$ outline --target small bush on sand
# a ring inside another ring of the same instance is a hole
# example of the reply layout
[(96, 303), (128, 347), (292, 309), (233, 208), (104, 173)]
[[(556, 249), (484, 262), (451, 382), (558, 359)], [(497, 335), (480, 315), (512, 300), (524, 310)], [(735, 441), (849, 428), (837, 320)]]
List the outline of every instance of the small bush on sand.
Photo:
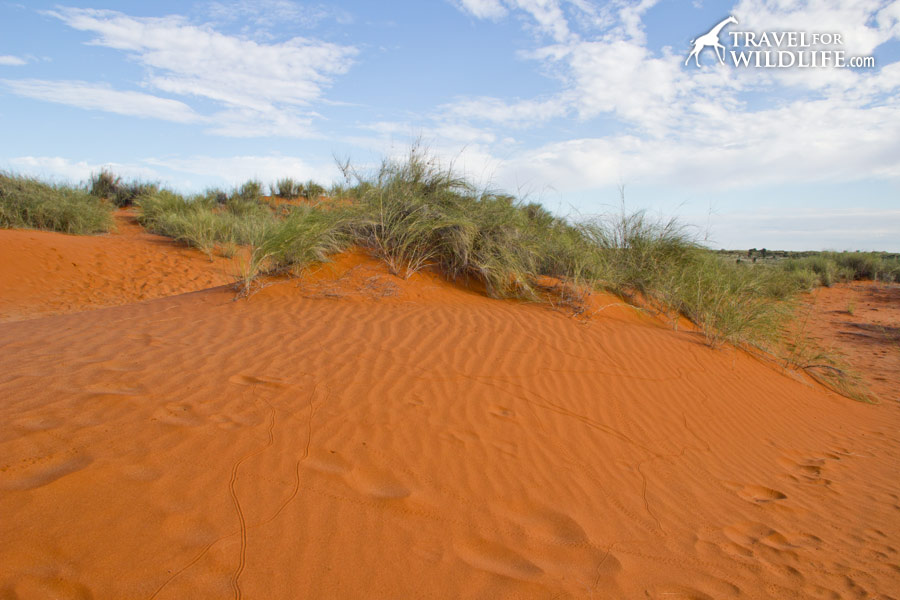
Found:
[(89, 234), (109, 231), (113, 227), (112, 209), (110, 205), (84, 189), (63, 185), (45, 183), (34, 178), (8, 174), (0, 172), (0, 228), (29, 228), (49, 230), (72, 234)]
[(263, 195), (263, 185), (260, 181), (251, 179), (247, 181), (236, 189), (230, 198), (242, 200), (248, 202), (259, 202)]
[(119, 184), (111, 201), (118, 207), (121, 208), (132, 206), (140, 197), (151, 195), (158, 191), (158, 187), (156, 184), (133, 181), (132, 182)]
[(99, 174), (92, 174), (90, 180), (90, 193), (99, 198), (106, 199), (110, 199), (115, 195), (118, 188), (121, 183), (121, 178), (115, 175), (110, 171), (106, 169), (102, 169)]
[(316, 201), (325, 193), (326, 189), (321, 185), (311, 180), (302, 185), (300, 195), (304, 198), (311, 201)]
[(303, 185), (291, 178), (281, 178), (272, 187), (274, 195), (280, 198), (287, 199), (293, 199), (301, 196), (303, 189)]

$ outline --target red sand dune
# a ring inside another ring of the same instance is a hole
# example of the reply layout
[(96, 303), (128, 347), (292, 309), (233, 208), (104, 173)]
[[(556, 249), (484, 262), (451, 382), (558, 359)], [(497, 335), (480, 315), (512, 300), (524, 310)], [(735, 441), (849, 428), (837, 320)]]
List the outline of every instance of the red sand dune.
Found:
[(79, 313), (0, 324), (0, 596), (7, 598), (681, 598), (900, 598), (900, 456), (898, 404), (867, 405), (853, 402), (732, 349), (711, 350), (696, 334), (672, 329), (600, 295), (587, 322), (534, 304), (493, 300), (425, 273), (400, 281), (365, 256), (347, 255), (306, 279), (274, 283), (240, 302), (225, 287)]
[(184, 247), (167, 238), (146, 233), (134, 220), (133, 211), (121, 210), (116, 213), (116, 232), (102, 236), (73, 236), (56, 233), (30, 230), (0, 230), (0, 281), (4, 287), (0, 295), (0, 321), (21, 320), (47, 315), (81, 311), (102, 306), (118, 305), (208, 288), (234, 282), (232, 261), (217, 258), (214, 262), (198, 251)]

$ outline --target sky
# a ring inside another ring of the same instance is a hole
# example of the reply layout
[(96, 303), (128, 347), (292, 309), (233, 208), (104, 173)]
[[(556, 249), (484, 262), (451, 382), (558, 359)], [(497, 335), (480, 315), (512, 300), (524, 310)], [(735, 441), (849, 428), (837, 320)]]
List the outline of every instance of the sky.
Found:
[[(60, 181), (81, 182), (103, 168), (187, 192), (234, 186), (252, 177), (268, 183), (285, 176), (327, 184), (341, 180), (336, 161), (350, 160), (362, 173), (388, 158), (402, 157), (417, 139), (442, 161), (482, 187), (509, 192), (576, 220), (633, 209), (683, 221), (712, 248), (748, 249), (900, 251), (900, 0), (741, 0), (735, 3), (704, 0), (437, 0), (313, 3), (276, 0), (0, 2), (0, 169)], [(785, 67), (734, 64), (743, 53), (781, 60)], [(838, 53), (845, 62), (858, 57), (862, 65), (836, 66)], [(796, 67), (805, 58), (820, 66)]]

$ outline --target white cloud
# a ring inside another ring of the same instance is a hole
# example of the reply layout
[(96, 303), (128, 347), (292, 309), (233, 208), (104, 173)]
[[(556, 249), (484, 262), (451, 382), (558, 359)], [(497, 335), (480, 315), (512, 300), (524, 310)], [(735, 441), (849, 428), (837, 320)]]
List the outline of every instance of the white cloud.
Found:
[(327, 19), (334, 19), (341, 23), (353, 21), (351, 15), (338, 8), (321, 4), (314, 5), (304, 4), (287, 0), (233, 0), (231, 1), (211, 1), (203, 7), (208, 15), (214, 22), (229, 23), (239, 22), (267, 29), (287, 24), (293, 27), (314, 28)]
[(713, 219), (714, 244), (718, 247), (743, 248), (763, 248), (793, 250), (826, 249), (837, 250), (897, 250), (897, 242), (900, 238), (900, 210), (814, 209), (767, 214), (739, 212), (718, 216)]
[(181, 158), (147, 158), (142, 161), (154, 167), (159, 167), (201, 178), (215, 178), (229, 185), (236, 185), (252, 178), (268, 183), (287, 176), (302, 180), (313, 179), (327, 184), (338, 177), (338, 169), (334, 164), (314, 165), (298, 157), (275, 155), (261, 156), (250, 155), (225, 157), (196, 156)]
[(12, 171), (28, 175), (32, 175), (47, 179), (74, 182), (86, 181), (91, 175), (99, 172), (103, 169), (108, 169), (120, 176), (148, 181), (161, 181), (160, 173), (154, 169), (139, 165), (119, 163), (94, 163), (82, 160), (76, 161), (61, 157), (45, 157), (23, 156), (3, 160)]
[(0, 55), (0, 66), (21, 66), (27, 64), (25, 60), (19, 57), (10, 55)]
[[(618, 133), (546, 143), (536, 148), (515, 150), (498, 160), (497, 177), (507, 185), (526, 175), (561, 190), (576, 191), (629, 182), (721, 189), (787, 182), (851, 181), (875, 178), (900, 179), (900, 136), (891, 124), (900, 123), (900, 62), (885, 64), (875, 71), (844, 69), (781, 70), (739, 69), (712, 64), (699, 68), (682, 66), (689, 48), (652, 50), (645, 39), (642, 17), (656, 1), (616, 2), (595, 9), (583, 2), (576, 8), (598, 26), (590, 37), (550, 24), (566, 16), (565, 1), (508, 0), (504, 6), (534, 22), (554, 42), (524, 54), (562, 82), (561, 89), (549, 98), (509, 101), (499, 98), (468, 98), (440, 107), (433, 121), (488, 122), (501, 125), (534, 126), (575, 113), (586, 126), (596, 119), (613, 117)], [(742, 0), (733, 12), (742, 15), (741, 28), (788, 29), (842, 32), (856, 53), (865, 54), (887, 40), (900, 38), (900, 3), (871, 0), (822, 0), (807, 5), (773, 0)], [(504, 149), (481, 148), (495, 156)], [(686, 34), (703, 33), (707, 23)]]
[(334, 77), (348, 71), (356, 48), (300, 37), (281, 42), (268, 44), (220, 33), (207, 26), (192, 25), (179, 16), (156, 18), (133, 17), (114, 11), (89, 9), (61, 8), (48, 13), (75, 29), (98, 34), (90, 43), (128, 52), (133, 59), (147, 68), (144, 85), (170, 94), (207, 99), (225, 106), (223, 110), (211, 116), (211, 131), (222, 135), (253, 136), (283, 135), (301, 137), (312, 135), (312, 114), (306, 107), (319, 100)]
[(9, 87), (14, 94), (30, 98), (64, 104), (85, 109), (98, 110), (125, 115), (152, 118), (183, 123), (197, 122), (203, 119), (184, 103), (143, 93), (126, 91), (118, 91), (102, 84), (93, 84), (81, 81), (52, 81), (33, 79), (10, 80), (5, 78), (0, 82)]
[(479, 120), (514, 126), (534, 125), (558, 117), (565, 115), (568, 109), (563, 98), (556, 97), (545, 100), (524, 100), (509, 102), (496, 98), (486, 97), (464, 99), (458, 102), (439, 107), (438, 112), (443, 115), (469, 120)]
[(19, 173), (38, 176), (50, 180), (73, 182), (85, 181), (93, 174), (105, 168), (124, 178), (158, 182), (181, 191), (199, 190), (207, 186), (235, 186), (252, 178), (259, 179), (267, 184), (286, 176), (303, 180), (312, 179), (327, 184), (337, 179), (339, 174), (336, 166), (332, 164), (312, 164), (298, 157), (275, 155), (247, 155), (222, 157), (194, 156), (179, 158), (141, 158), (128, 163), (75, 160), (63, 157), (27, 156), (0, 159), (0, 167)]
[(498, 19), (506, 16), (507, 11), (500, 0), (460, 0), (459, 5), (463, 10), (470, 13), (477, 18), (484, 19)]
[(332, 76), (346, 72), (356, 51), (351, 47), (298, 37), (278, 44), (265, 44), (219, 33), (209, 28), (189, 24), (182, 17), (139, 18), (112, 11), (85, 9), (61, 9), (53, 14), (75, 29), (94, 32), (100, 36), (91, 43), (134, 53), (132, 57), (150, 69), (149, 84), (164, 90), (186, 95), (197, 95), (241, 107), (258, 108), (270, 103), (307, 104), (321, 96), (323, 87), (329, 84)]

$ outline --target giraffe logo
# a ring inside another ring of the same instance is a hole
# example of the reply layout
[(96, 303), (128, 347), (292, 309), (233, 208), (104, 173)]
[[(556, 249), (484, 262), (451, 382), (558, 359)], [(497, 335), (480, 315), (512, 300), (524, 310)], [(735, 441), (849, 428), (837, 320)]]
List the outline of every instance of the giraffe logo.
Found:
[(734, 16), (729, 16), (716, 25), (707, 33), (691, 41), (693, 46), (684, 64), (687, 65), (690, 59), (693, 57), (697, 66), (700, 67), (699, 58), (700, 52), (707, 47), (712, 47), (715, 51), (720, 64), (725, 64), (724, 58), (725, 48), (719, 41), (719, 35), (722, 29), (729, 24), (737, 24), (738, 22)]

